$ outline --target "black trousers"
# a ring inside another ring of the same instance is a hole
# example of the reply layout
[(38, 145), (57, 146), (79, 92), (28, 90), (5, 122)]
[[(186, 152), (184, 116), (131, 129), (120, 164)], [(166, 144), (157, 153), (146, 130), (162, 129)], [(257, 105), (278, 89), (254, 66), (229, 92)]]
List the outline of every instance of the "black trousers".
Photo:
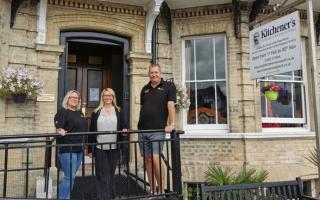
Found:
[(112, 198), (113, 190), (114, 176), (119, 157), (119, 153), (118, 149), (107, 150), (103, 150), (96, 148), (95, 151), (95, 161), (96, 179), (97, 199), (100, 200), (111, 200)]

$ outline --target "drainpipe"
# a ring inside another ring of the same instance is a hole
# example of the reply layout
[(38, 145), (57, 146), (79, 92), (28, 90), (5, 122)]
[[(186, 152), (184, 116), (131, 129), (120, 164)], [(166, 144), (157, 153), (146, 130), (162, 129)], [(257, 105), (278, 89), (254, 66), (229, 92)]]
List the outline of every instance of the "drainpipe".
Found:
[(151, 46), (152, 50), (152, 64), (156, 64), (157, 62), (157, 19), (156, 19), (153, 26), (152, 33), (152, 48)]

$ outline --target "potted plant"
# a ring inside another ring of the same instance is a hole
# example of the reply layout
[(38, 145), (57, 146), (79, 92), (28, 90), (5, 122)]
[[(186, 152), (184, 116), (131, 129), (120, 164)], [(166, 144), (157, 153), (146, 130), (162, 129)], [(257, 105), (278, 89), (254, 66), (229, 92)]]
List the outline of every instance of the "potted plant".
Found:
[(275, 84), (272, 84), (264, 86), (261, 89), (261, 91), (268, 100), (273, 101), (277, 101), (282, 104), (284, 105), (288, 105), (290, 102), (290, 94), (286, 88), (280, 86), (280, 85)]
[(176, 86), (176, 96), (177, 100), (176, 104), (177, 108), (181, 109), (185, 109), (189, 108), (190, 104), (190, 102), (187, 92), (187, 90), (185, 86), (181, 84), (175, 84)]
[(26, 68), (15, 68), (9, 67), (5, 69), (4, 69), (1, 77), (0, 78), (0, 95), (5, 98), (12, 96), (14, 101), (18, 103), (23, 103), (25, 100), (27, 96), (34, 97), (39, 94), (41, 94), (43, 89), (43, 85), (39, 80), (35, 78), (28, 72)]

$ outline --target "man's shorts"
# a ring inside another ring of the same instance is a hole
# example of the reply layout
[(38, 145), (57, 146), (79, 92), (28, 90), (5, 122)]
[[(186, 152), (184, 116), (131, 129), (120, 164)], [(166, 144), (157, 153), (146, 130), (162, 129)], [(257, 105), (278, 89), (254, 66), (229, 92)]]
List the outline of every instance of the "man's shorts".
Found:
[[(162, 153), (164, 142), (163, 140), (165, 139), (165, 133), (163, 132), (157, 132), (153, 133), (139, 133), (138, 136), (139, 140), (139, 144), (141, 156), (146, 156), (146, 157), (151, 155), (151, 153), (160, 155), (160, 153)], [(161, 140), (163, 141), (158, 141)]]

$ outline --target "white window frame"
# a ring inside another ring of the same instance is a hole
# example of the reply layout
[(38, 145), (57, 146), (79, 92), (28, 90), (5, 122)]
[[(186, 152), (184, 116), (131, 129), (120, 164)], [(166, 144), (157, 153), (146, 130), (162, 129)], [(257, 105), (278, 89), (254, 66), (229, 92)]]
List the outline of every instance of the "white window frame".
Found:
[[(184, 130), (186, 134), (185, 133), (186, 136), (197, 137), (201, 137), (212, 136), (218, 134), (223, 134), (229, 133), (229, 106), (228, 85), (228, 73), (227, 68), (228, 70), (227, 53), (227, 41), (226, 34), (213, 34), (215, 35), (198, 36), (194, 36), (186, 37), (182, 38), (182, 82), (185, 86), (186, 77), (185, 76), (186, 70), (185, 65), (186, 67), (185, 58), (185, 41), (188, 40), (202, 39), (206, 39), (210, 38), (211, 39), (217, 36), (222, 36), (224, 37), (225, 47), (225, 79), (222, 80), (226, 82), (227, 106), (227, 124), (193, 124), (191, 125), (187, 123), (187, 110), (183, 110), (182, 116), (183, 118), (183, 130)], [(218, 82), (218, 79), (216, 79), (210, 80), (193, 81), (196, 82), (209, 81)], [(215, 59), (214, 62), (215, 64)]]
[[(270, 133), (279, 132), (283, 133), (298, 132), (310, 132), (310, 116), (309, 105), (308, 96), (309, 98), (308, 89), (308, 75), (307, 71), (306, 52), (306, 42), (305, 38), (301, 38), (301, 45), (302, 75), (303, 83), (300, 84), (304, 85), (304, 94), (302, 94), (303, 99), (302, 100), (302, 109), (304, 113), (304, 117), (303, 118), (293, 119), (295, 118), (290, 118), (291, 120), (292, 121), (288, 122), (288, 119), (270, 118), (262, 117), (261, 115), (261, 123), (299, 123), (305, 124), (305, 126), (303, 127), (294, 127), (268, 128), (262, 128), (262, 132)], [(278, 81), (269, 80), (272, 82), (285, 82), (287, 81), (282, 81), (276, 80)], [(293, 83), (295, 82), (293, 81), (288, 81)]]

